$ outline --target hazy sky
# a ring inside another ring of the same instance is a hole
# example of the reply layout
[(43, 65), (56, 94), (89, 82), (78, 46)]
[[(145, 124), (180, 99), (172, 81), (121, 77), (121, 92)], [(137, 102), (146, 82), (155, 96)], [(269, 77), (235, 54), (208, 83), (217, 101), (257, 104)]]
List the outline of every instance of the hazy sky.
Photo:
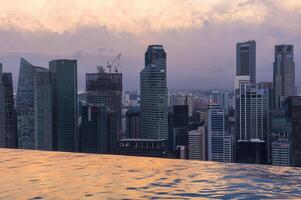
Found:
[(55, 58), (78, 58), (79, 86), (80, 90), (84, 88), (85, 72), (95, 72), (97, 65), (105, 65), (107, 60), (111, 60), (120, 52), (122, 53), (121, 68), (124, 75), (124, 89), (137, 89), (139, 85), (139, 72), (144, 66), (144, 54), (148, 44), (163, 44), (167, 54), (169, 88), (185, 88), (232, 87), (235, 68), (235, 42), (254, 39), (257, 43), (257, 80), (272, 81), (272, 65), (274, 57), (274, 44), (293, 43), (295, 47), (296, 74), (297, 85), (301, 85), (299, 66), (301, 62), (301, 0), (141, 0), (0, 0), (0, 62), (4, 63), (4, 71), (13, 71), (15, 79), (17, 79), (20, 57), (23, 57), (33, 64), (48, 67), (48, 61)]

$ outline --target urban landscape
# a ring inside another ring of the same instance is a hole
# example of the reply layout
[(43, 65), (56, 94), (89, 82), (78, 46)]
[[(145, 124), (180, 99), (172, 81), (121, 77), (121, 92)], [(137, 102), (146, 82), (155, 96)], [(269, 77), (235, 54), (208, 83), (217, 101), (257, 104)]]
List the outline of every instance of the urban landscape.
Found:
[(0, 0), (0, 200), (22, 199), (31, 200), (63, 200), (106, 199), (111, 200), (154, 199), (301, 199), (301, 61), (301, 0), (295, 0), (128, 0), (25, 0)]
[(118, 71), (121, 54), (105, 67), (98, 67), (96, 73), (86, 73), (86, 91), (78, 93), (77, 84), (77, 60), (60, 59), (49, 61), (49, 69), (35, 66), (21, 57), (17, 91), (13, 93), (12, 74), (3, 72), (1, 67), (1, 134), (0, 147), (39, 150), (144, 156), (168, 158), (256, 164), (264, 164), (301, 167), (301, 137), (299, 133), (301, 117), (301, 97), (297, 95), (297, 89), (295, 85), (295, 73), (294, 50), (293, 45), (275, 45), (275, 58), (273, 66), (273, 82), (256, 82), (256, 41), (251, 41), (236, 43), (236, 72), (234, 80), (234, 89), (230, 91), (192, 91), (168, 90), (167, 85), (168, 78), (166, 61), (167, 57), (163, 45), (149, 45), (145, 54), (145, 66), (140, 73), (140, 91), (123, 92), (122, 73)]

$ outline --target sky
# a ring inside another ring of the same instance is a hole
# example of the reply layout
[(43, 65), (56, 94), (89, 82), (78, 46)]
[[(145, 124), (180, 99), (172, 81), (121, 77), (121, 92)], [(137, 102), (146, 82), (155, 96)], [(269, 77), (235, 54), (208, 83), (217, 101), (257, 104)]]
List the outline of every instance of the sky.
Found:
[(301, 72), (299, 68), (301, 61), (301, 0), (166, 0), (21, 0), (0, 0), (0, 60), (3, 64), (4, 71), (13, 72), (16, 86), (19, 67), (20, 57), (23, 57), (34, 65), (47, 67), (50, 60), (58, 58), (78, 59), (78, 70), (79, 90), (85, 90), (85, 72), (96, 72), (96, 66), (105, 65), (121, 52), (121, 70), (124, 77), (123, 82), (125, 90), (139, 89), (139, 73), (144, 66), (144, 54), (149, 44), (162, 44), (167, 54), (168, 82), (168, 88), (232, 88), (234, 83), (235, 65), (235, 46), (238, 41), (257, 40), (257, 81), (271, 81), (273, 72), (274, 46), (278, 44), (293, 44), (295, 52), (296, 72), (296, 84), (301, 86), (300, 76)]

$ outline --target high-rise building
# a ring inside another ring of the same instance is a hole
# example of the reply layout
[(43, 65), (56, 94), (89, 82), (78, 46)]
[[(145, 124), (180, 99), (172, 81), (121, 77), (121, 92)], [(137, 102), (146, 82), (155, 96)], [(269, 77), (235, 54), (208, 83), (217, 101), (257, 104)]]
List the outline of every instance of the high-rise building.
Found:
[(122, 80), (122, 73), (108, 73), (100, 69), (99, 73), (90, 73), (86, 74), (86, 83), (87, 103), (98, 106), (106, 105), (110, 111), (110, 112), (114, 112), (117, 118), (116, 124), (113, 124), (114, 127), (110, 127), (117, 131), (111, 134), (116, 134), (116, 141), (112, 141), (116, 147), (112, 149), (116, 149), (118, 139), (122, 138)]
[(252, 83), (256, 83), (256, 42), (254, 41), (246, 41), (248, 42), (237, 43), (236, 48), (236, 75), (239, 76), (250, 76), (250, 82)]
[(257, 88), (255, 84), (242, 83), (237, 91), (236, 89), (236, 103), (235, 116), (236, 144), (236, 161), (244, 163), (266, 163), (267, 147), (267, 138), (269, 131), (269, 100), (268, 93), (267, 89), (261, 89)]
[(229, 128), (228, 111), (224, 109), (223, 109), (218, 105), (209, 105), (208, 110), (208, 143), (207, 141), (208, 149), (208, 160), (220, 162), (233, 162), (233, 137), (229, 132)]
[(193, 103), (193, 96), (190, 94), (185, 94), (179, 93), (181, 94), (173, 93), (169, 95), (169, 106), (172, 107), (176, 105), (187, 105), (188, 107), (188, 111), (189, 117), (192, 117), (193, 113), (194, 106)]
[[(116, 122), (116, 118), (114, 117), (115, 113), (111, 113), (107, 107), (105, 106), (82, 105), (81, 107), (82, 117), (82, 121), (80, 131), (80, 151), (87, 153), (109, 153), (113, 150), (111, 144), (115, 144), (113, 143), (118, 141), (116, 141), (115, 134), (111, 134), (112, 132), (111, 125)], [(113, 122), (110, 120), (114, 120)]]
[(16, 148), (18, 147), (17, 138), (17, 133), (16, 116), (14, 106), (13, 87), (12, 74), (10, 73), (3, 73), (2, 69), (2, 65), (0, 62), (0, 147), (12, 148)]
[(140, 73), (140, 80), (141, 102), (141, 134), (142, 138), (159, 139), (168, 139), (168, 95), (167, 84), (166, 61), (166, 54), (164, 50), (162, 45), (150, 45), (145, 55), (145, 67)]
[(229, 108), (229, 96), (228, 92), (225, 91), (223, 92), (215, 90), (216, 91), (212, 91), (212, 93), (210, 97), (210, 104), (214, 104), (218, 105), (223, 109), (228, 110)]
[(53, 149), (52, 130), (52, 107), (51, 102), (52, 98), (51, 91), (51, 84), (50, 73), (48, 69), (34, 66), (22, 58), (21, 57), (19, 76), (17, 92), (16, 102), (17, 110), (17, 120), (18, 134), (19, 148), (30, 149), (51, 150)]
[(53, 135), (54, 149), (58, 151), (64, 151), (71, 152), (78, 151), (78, 142), (79, 138), (78, 131), (78, 115), (77, 92), (77, 60), (69, 60), (63, 59), (61, 60), (54, 60), (50, 61), (49, 65), (49, 69), (51, 73), (52, 102), (53, 108)]
[(126, 113), (126, 138), (140, 138), (140, 108), (138, 107), (132, 107), (128, 109)]
[(292, 165), (296, 167), (301, 167), (301, 96), (291, 96), (293, 97), (288, 97), (286, 103), (287, 103), (288, 111), (288, 116), (290, 117), (292, 124)]
[(283, 110), (272, 110), (271, 113), (271, 132), (269, 138), (269, 143), (270, 159), (269, 163), (272, 163), (272, 165), (283, 166), (291, 166), (292, 162), (291, 160), (292, 156), (292, 122), (290, 118), (288, 117), (286, 109), (281, 109)]
[(205, 148), (206, 144), (205, 139), (205, 127), (199, 127), (199, 128), (195, 130), (189, 131), (188, 137), (189, 139), (189, 143), (188, 147), (189, 151), (189, 159), (196, 160), (205, 160), (206, 156), (205, 155)]
[(273, 66), (273, 104), (273, 108), (277, 110), (281, 108), (285, 100), (288, 96), (294, 96), (296, 88), (295, 87), (295, 65), (294, 58), (293, 45), (279, 45), (275, 46), (275, 60)]

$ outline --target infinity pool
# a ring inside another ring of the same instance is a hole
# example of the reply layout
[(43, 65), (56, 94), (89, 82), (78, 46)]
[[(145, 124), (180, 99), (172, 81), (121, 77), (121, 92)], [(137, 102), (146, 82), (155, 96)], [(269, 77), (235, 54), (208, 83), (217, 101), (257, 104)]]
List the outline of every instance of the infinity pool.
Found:
[(196, 161), (163, 159), (151, 158), (85, 154), (35, 151), (0, 149), (0, 199), (124, 199), (200, 199), (205, 198), (222, 199), (237, 199), (286, 198), (301, 198), (301, 168), (293, 168), (236, 164), (231, 164)]

